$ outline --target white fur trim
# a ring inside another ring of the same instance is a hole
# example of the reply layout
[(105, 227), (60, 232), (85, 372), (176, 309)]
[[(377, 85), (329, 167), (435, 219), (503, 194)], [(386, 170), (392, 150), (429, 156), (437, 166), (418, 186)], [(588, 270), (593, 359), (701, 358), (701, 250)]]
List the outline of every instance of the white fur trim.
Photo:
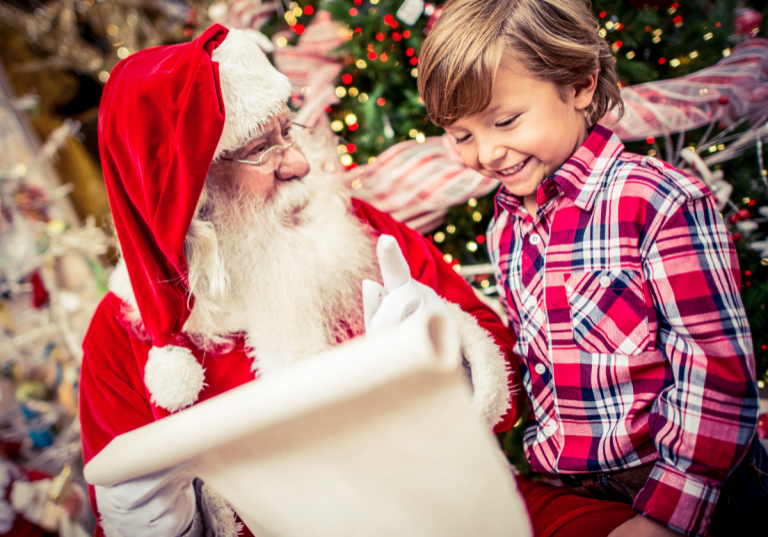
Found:
[(239, 534), (243, 527), (243, 523), (238, 523), (236, 515), (234, 511), (226, 501), (207, 484), (203, 484), (202, 491), (201, 505), (206, 527), (209, 530), (217, 537), (238, 537)]
[(187, 530), (183, 533), (181, 537), (205, 537), (205, 529), (204, 525), (203, 520), (199, 512), (196, 511), (193, 518), (192, 522)]
[(511, 395), (509, 387), (509, 380), (510, 367), (501, 349), (497, 346), (490, 333), (481, 327), (473, 316), (465, 312), (457, 305), (443, 300), (461, 330), (461, 348), (464, 358), (469, 362), (474, 392), (472, 404), (480, 417), (491, 427), (497, 424), (507, 412), (511, 405)]
[(149, 339), (144, 327), (127, 270), (126, 263), (121, 256), (117, 265), (109, 278), (108, 287), (122, 302), (121, 314), (124, 320), (128, 325), (133, 334), (141, 339)]
[(146, 364), (144, 374), (144, 381), (151, 395), (151, 399), (153, 403), (170, 411), (175, 412), (196, 402), (201, 391), (205, 385), (205, 371), (189, 349), (183, 347), (169, 345), (159, 348), (154, 346), (149, 352), (149, 358)]
[(228, 34), (220, 46), (213, 51), (212, 59), (218, 63), (221, 87), (225, 110), (225, 122), (223, 131), (215, 152), (214, 159), (218, 158), (225, 151), (230, 151), (243, 146), (257, 135), (268, 119), (280, 112), (292, 93), (291, 85), (287, 77), (276, 70), (259, 47), (259, 39), (254, 30), (230, 29)]
[(127, 269), (126, 262), (121, 256), (109, 279), (108, 285), (108, 289), (112, 292), (127, 305), (138, 310), (137, 304)]

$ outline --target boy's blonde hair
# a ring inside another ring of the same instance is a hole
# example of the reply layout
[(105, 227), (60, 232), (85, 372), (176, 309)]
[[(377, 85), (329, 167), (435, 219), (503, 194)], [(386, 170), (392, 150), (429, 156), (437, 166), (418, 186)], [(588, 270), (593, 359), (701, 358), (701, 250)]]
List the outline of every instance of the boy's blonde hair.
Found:
[(618, 118), (623, 116), (623, 104), (618, 86), (614, 60), (608, 43), (598, 35), (599, 24), (592, 13), (589, 0), (452, 0), (447, 3), (442, 15), (424, 43), (419, 56), (418, 89), (432, 121), (439, 126), (449, 126), (462, 117), (474, 115), (486, 109), (491, 101), (493, 85), (497, 70), (509, 53), (535, 77), (552, 82), (562, 88), (578, 84), (583, 78), (595, 72), (599, 73), (597, 87), (591, 103), (586, 112), (586, 121), (590, 129), (607, 112), (618, 105)]

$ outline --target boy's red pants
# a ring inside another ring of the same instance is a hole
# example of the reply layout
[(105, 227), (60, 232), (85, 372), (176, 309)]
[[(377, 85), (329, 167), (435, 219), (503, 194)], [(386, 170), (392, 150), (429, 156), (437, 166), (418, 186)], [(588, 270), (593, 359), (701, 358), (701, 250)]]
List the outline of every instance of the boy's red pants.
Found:
[(547, 483), (532, 480), (526, 477), (519, 476), (515, 479), (525, 501), (532, 524), (534, 537), (607, 537), (611, 531), (637, 514), (629, 505), (622, 503), (588, 498), (577, 495), (567, 487), (556, 487)]

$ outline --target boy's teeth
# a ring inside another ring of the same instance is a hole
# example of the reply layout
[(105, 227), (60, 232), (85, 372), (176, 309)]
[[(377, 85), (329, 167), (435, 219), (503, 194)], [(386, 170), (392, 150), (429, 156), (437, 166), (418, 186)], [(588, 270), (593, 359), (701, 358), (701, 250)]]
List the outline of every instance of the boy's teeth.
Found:
[(505, 175), (510, 175), (517, 172), (518, 171), (524, 166), (527, 159), (522, 162), (514, 167), (506, 169), (507, 170), (502, 170), (501, 173)]

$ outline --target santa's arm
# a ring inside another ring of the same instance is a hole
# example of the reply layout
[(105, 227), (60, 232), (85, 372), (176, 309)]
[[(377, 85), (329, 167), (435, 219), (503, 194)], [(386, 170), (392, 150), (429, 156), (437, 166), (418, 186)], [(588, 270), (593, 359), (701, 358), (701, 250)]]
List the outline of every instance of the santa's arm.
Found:
[(448, 303), (448, 307), (462, 332), (462, 351), (472, 370), (472, 379), (475, 395), (473, 403), (482, 417), (493, 426), (495, 432), (505, 431), (513, 426), (524, 403), (524, 392), (521, 388), (518, 361), (512, 350), (515, 341), (512, 332), (506, 328), (496, 314), (479, 300), (468, 283), (445, 262), (441, 253), (422, 235), (386, 214), (359, 200), (352, 200), (358, 216), (378, 233), (390, 235), (395, 238), (408, 263), (413, 279), (433, 289)]
[[(136, 357), (136, 352), (144, 343), (130, 336), (117, 320), (121, 317), (122, 303), (111, 293), (102, 302), (95, 314), (83, 345), (84, 356), (81, 368), (80, 391), (80, 418), (84, 460), (86, 464), (117, 436), (147, 424), (155, 420)], [(100, 520), (95, 536), (117, 537), (138, 534), (136, 530), (126, 531), (125, 518), (135, 517), (135, 526), (130, 520), (128, 526), (136, 529), (144, 535), (194, 535), (202, 529), (202, 523), (196, 511), (194, 490), (186, 486), (181, 499), (173, 487), (180, 479), (170, 470), (163, 473), (162, 479), (142, 478), (140, 493), (131, 493), (131, 488), (138, 490), (136, 484), (120, 485), (96, 489), (89, 485), (89, 498), (93, 509)], [(128, 504), (134, 496), (145, 504), (160, 503), (184, 507), (184, 509), (171, 509), (168, 517), (152, 521), (151, 533), (146, 526), (151, 516), (146, 516), (144, 505), (132, 510)], [(122, 523), (123, 531), (118, 531), (108, 519), (111, 513), (113, 524)]]

